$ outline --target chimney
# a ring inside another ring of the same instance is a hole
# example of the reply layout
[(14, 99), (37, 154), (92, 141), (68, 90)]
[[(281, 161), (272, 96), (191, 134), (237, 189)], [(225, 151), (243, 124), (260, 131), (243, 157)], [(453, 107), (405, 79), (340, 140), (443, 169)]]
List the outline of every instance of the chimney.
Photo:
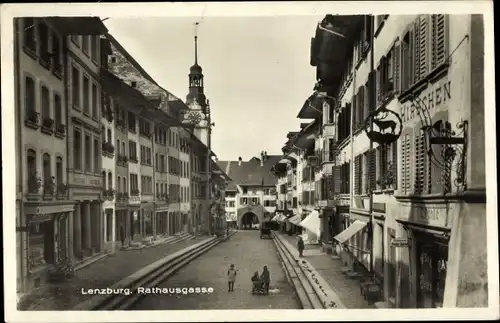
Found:
[(261, 167), (263, 167), (264, 159), (264, 151), (261, 151), (261, 156), (260, 163)]
[(265, 161), (267, 161), (268, 155), (267, 156), (267, 151), (264, 152)]
[(242, 161), (242, 157), (238, 157), (238, 165), (241, 166)]

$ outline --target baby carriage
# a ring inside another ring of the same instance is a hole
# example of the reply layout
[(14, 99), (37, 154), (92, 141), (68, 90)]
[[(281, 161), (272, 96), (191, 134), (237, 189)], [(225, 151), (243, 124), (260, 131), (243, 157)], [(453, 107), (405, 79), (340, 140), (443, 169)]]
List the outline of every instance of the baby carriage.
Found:
[(252, 290), (252, 294), (257, 295), (265, 295), (266, 293), (266, 289), (265, 291), (264, 285), (261, 279), (260, 278), (258, 279), (252, 279), (252, 283), (253, 285)]

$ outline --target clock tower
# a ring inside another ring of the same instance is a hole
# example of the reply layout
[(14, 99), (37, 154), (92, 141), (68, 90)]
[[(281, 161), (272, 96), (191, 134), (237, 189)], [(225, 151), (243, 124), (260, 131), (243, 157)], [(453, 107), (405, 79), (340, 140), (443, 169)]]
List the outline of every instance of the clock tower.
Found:
[[(195, 33), (194, 40), (194, 44), (195, 60), (194, 65), (190, 67), (189, 80), (189, 92), (186, 97), (186, 105), (188, 106), (189, 110), (185, 112), (183, 123), (188, 124), (194, 127), (194, 133), (198, 139), (208, 146), (209, 127), (208, 123), (209, 103), (204, 93), (204, 76), (202, 72), (202, 68), (198, 63), (198, 57), (197, 44), (198, 38), (197, 33)], [(195, 24), (197, 28), (198, 22)]]

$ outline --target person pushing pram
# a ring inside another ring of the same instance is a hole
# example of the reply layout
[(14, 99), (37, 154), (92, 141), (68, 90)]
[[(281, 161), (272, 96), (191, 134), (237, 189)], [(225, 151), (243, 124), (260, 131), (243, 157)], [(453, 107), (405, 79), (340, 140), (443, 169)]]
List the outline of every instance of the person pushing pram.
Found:
[(268, 270), (267, 266), (264, 266), (263, 271), (261, 275), (259, 275), (258, 271), (255, 272), (251, 279), (252, 283), (252, 294), (257, 294), (268, 295), (269, 291), (270, 279), (270, 274)]

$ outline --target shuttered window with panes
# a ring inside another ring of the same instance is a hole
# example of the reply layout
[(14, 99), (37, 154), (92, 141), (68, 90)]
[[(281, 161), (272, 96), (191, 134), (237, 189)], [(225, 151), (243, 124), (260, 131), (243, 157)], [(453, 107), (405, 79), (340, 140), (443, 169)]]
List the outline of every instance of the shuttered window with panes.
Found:
[(355, 157), (354, 164), (354, 194), (357, 195), (362, 195), (363, 172), (362, 164), (361, 159), (362, 161), (362, 155), (359, 155)]
[(397, 141), (387, 144), (382, 144), (377, 147), (377, 190), (392, 189), (397, 189), (397, 149), (398, 145)]
[[(397, 91), (399, 86), (401, 91), (408, 90), (411, 86), (427, 77), (432, 71), (446, 63), (448, 55), (448, 15), (419, 15), (402, 39), (401, 43), (395, 46), (396, 56), (394, 60), (394, 83)], [(406, 130), (400, 138), (401, 166), (400, 190), (401, 194), (418, 194), (441, 193), (449, 191), (449, 186), (446, 182), (449, 176), (445, 173), (445, 169), (433, 165), (427, 153), (424, 136), (421, 131), (422, 124), (418, 124), (411, 130)]]

